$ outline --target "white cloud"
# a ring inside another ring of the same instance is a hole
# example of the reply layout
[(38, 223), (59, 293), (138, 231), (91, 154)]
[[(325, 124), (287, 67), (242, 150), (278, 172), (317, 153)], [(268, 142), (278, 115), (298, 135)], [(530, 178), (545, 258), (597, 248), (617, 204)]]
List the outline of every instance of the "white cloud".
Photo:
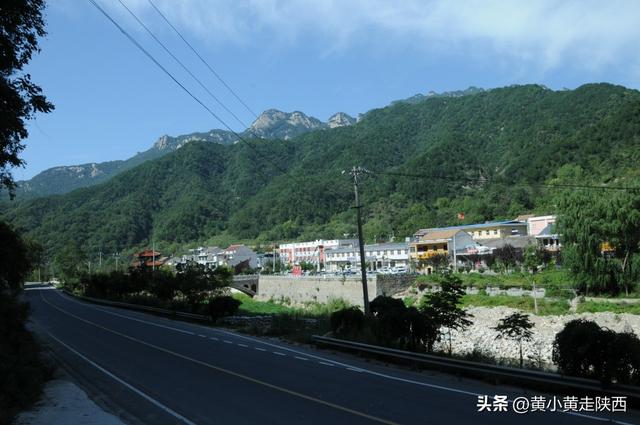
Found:
[[(157, 5), (183, 32), (211, 43), (294, 45), (312, 37), (328, 51), (346, 51), (353, 46), (382, 41), (387, 48), (397, 45), (422, 46), (429, 52), (444, 50), (455, 54), (496, 55), (522, 66), (529, 66), (545, 71), (568, 65), (595, 72), (607, 66), (626, 66), (637, 69), (639, 62), (635, 55), (635, 47), (640, 39), (640, 2), (633, 0), (572, 0), (562, 1), (540, 0), (535, 1), (461, 0), (457, 1), (435, 0), (409, 0), (396, 2), (384, 0), (235, 0), (153, 0)], [(161, 28), (161, 24), (147, 0), (123, 0), (146, 19), (153, 20), (155, 28)], [(100, 0), (109, 10), (123, 12), (116, 0)]]

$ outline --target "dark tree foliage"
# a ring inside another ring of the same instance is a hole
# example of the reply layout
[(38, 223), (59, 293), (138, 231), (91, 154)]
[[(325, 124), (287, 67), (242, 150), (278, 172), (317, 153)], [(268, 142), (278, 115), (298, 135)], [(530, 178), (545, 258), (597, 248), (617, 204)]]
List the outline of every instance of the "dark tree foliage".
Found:
[(209, 299), (208, 303), (209, 313), (213, 321), (215, 321), (222, 317), (234, 315), (238, 310), (239, 306), (241, 305), (241, 301), (229, 296), (217, 296)]
[(24, 281), (32, 267), (32, 260), (29, 256), (28, 246), (19, 234), (16, 232), (4, 222), (0, 222), (0, 293), (7, 292), (11, 294), (17, 294), (22, 287)]
[(12, 194), (15, 185), (9, 168), (23, 165), (23, 161), (19, 158), (19, 154), (25, 146), (20, 142), (28, 136), (25, 121), (31, 119), (36, 112), (48, 113), (53, 109), (53, 105), (46, 100), (40, 88), (31, 81), (30, 75), (22, 72), (24, 67), (38, 50), (38, 38), (45, 35), (43, 15), (44, 0), (11, 0), (0, 2), (0, 188), (8, 188)]
[(640, 381), (640, 341), (635, 334), (626, 332), (619, 333), (600, 327), (597, 323), (581, 319), (576, 319), (567, 323), (564, 329), (556, 335), (553, 346), (552, 358), (561, 372), (570, 375), (598, 379), (605, 383), (614, 382), (637, 385)]
[(363, 328), (364, 324), (364, 313), (359, 308), (354, 306), (335, 311), (330, 315), (330, 327), (335, 336), (355, 337)]

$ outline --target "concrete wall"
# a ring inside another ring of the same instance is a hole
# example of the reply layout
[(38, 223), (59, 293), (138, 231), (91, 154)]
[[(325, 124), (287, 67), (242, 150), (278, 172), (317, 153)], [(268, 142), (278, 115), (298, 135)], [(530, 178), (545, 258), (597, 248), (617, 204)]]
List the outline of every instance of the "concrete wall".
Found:
[[(362, 284), (360, 278), (320, 277), (297, 277), (261, 275), (259, 281), (257, 299), (263, 301), (272, 300), (287, 300), (293, 304), (302, 304), (308, 302), (314, 302), (325, 303), (332, 299), (343, 299), (352, 305), (363, 306)], [(369, 299), (373, 300), (376, 296), (384, 294), (391, 296), (409, 287), (414, 277), (397, 275), (399, 276), (380, 276), (368, 278), (368, 291)]]

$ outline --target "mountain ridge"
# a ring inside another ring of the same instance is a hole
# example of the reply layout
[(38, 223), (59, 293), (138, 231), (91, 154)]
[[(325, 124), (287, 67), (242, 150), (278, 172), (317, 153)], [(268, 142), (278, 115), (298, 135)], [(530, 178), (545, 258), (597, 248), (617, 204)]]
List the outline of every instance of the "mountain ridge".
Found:
[(87, 253), (114, 252), (155, 243), (162, 251), (175, 252), (182, 243), (226, 243), (240, 240), (262, 242), (336, 237), (355, 232), (352, 183), (341, 171), (360, 164), (372, 172), (360, 185), (366, 239), (379, 239), (385, 235), (409, 236), (418, 229), (459, 223), (457, 213), (466, 213), (462, 224), (514, 217), (525, 212), (549, 213), (554, 210), (555, 192), (543, 185), (555, 182), (592, 184), (635, 182), (640, 155), (640, 91), (607, 84), (589, 84), (570, 91), (555, 91), (534, 85), (503, 88), (463, 97), (436, 97), (415, 104), (401, 103), (369, 111), (356, 125), (307, 133), (277, 143), (262, 139), (227, 145), (196, 141), (154, 160), (147, 161), (99, 185), (64, 194), (0, 205), (0, 217), (53, 253), (76, 240)]
[(18, 199), (27, 199), (43, 196), (66, 193), (79, 188), (101, 183), (120, 173), (132, 168), (146, 161), (155, 159), (174, 151), (193, 141), (198, 141), (228, 145), (236, 143), (243, 139), (257, 138), (271, 140), (283, 139), (287, 140), (310, 131), (340, 127), (355, 124), (355, 119), (342, 112), (335, 113), (326, 123), (299, 111), (285, 112), (274, 109), (268, 109), (259, 115), (249, 128), (238, 134), (228, 130), (214, 129), (207, 132), (195, 132), (177, 136), (163, 135), (158, 138), (149, 149), (124, 160), (119, 160), (53, 167), (39, 173), (29, 180), (17, 182), (16, 195)]

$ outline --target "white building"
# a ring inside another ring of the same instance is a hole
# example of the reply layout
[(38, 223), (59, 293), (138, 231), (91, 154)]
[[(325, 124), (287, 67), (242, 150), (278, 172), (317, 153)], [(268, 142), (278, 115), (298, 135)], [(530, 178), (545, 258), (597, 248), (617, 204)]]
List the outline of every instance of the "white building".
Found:
[(528, 230), (528, 234), (532, 236), (537, 236), (541, 234), (545, 230), (551, 225), (555, 224), (556, 220), (556, 215), (547, 215), (545, 216), (534, 216), (527, 218)]
[[(401, 268), (409, 268), (409, 247), (407, 243), (382, 243), (380, 244), (365, 245), (365, 257), (367, 264), (367, 269), (373, 271), (384, 269)], [(360, 268), (360, 253), (358, 244), (334, 248), (326, 251), (326, 265), (325, 270), (332, 272), (341, 271), (347, 269), (356, 270)]]
[(318, 240), (306, 242), (301, 242), (281, 244), (278, 250), (281, 262), (289, 266), (298, 265), (304, 262), (316, 265), (318, 269), (322, 268), (325, 264), (326, 260), (326, 250), (333, 249), (340, 247), (357, 246), (357, 240), (351, 239), (336, 239), (334, 240)]

